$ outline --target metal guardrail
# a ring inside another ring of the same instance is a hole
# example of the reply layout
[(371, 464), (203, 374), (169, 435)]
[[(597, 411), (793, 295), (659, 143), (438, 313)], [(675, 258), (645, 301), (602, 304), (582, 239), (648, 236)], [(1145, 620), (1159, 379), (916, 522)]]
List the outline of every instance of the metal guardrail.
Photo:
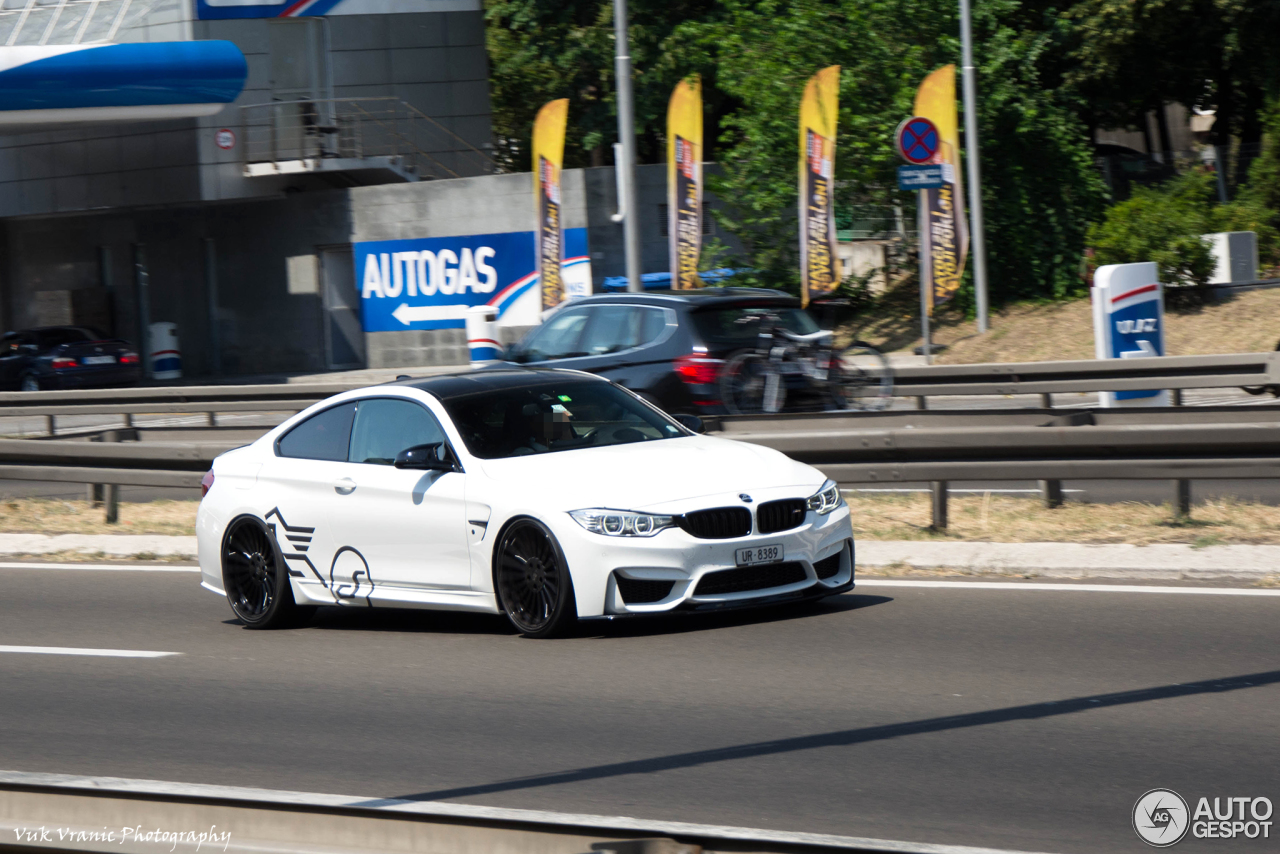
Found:
[(358, 383), (309, 383), (298, 384), (156, 387), (80, 390), (51, 390), (31, 392), (0, 392), (0, 417), (40, 416), (46, 418), (47, 433), (55, 433), (55, 419), (60, 416), (99, 415), (124, 415), (125, 426), (132, 426), (132, 415), (178, 413), (207, 414), (210, 426), (216, 426), (215, 414), (237, 412), (297, 412), (334, 394), (362, 386)]
[[(600, 816), (489, 807), (456, 803), (370, 798), (112, 778), (0, 771), (0, 852), (11, 846), (21, 850), (156, 852), (275, 852), (360, 851), (364, 852), (465, 851), (474, 854), (589, 854), (713, 854), (717, 852), (752, 852), (762, 854), (1015, 854), (994, 849)], [(97, 841), (105, 833), (114, 833), (114, 839)]]
[(1046, 504), (1053, 507), (1062, 503), (1062, 480), (1099, 479), (1171, 480), (1175, 512), (1184, 516), (1190, 513), (1190, 480), (1280, 478), (1280, 407), (1241, 409), (1221, 406), (1212, 412), (1162, 409), (1116, 413), (1106, 410), (1083, 410), (1064, 415), (1042, 412), (1020, 413), (1022, 418), (1039, 416), (1041, 423), (994, 423), (1008, 413), (987, 412), (983, 423), (974, 413), (881, 413), (881, 418), (835, 413), (787, 416), (732, 417), (713, 420), (709, 426), (725, 437), (769, 447), (814, 466), (840, 484), (931, 483), (933, 494), (933, 526), (947, 528), (948, 482), (958, 480), (1039, 480)]
[(894, 395), (922, 399), (939, 395), (991, 395), (1040, 394), (1161, 389), (1177, 390), (1211, 388), (1251, 387), (1280, 384), (1280, 352), (1164, 357), (1124, 360), (1092, 360), (899, 367), (894, 370)]

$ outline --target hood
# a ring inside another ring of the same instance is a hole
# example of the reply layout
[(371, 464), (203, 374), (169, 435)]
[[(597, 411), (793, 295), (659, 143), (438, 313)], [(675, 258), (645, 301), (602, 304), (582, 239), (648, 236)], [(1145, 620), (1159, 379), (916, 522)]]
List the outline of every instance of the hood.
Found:
[(500, 489), (524, 492), (527, 498), (542, 507), (567, 510), (591, 507), (644, 510), (666, 503), (712, 495), (795, 486), (807, 495), (817, 490), (826, 479), (819, 471), (767, 447), (701, 435), (696, 436), (480, 461), (485, 473)]

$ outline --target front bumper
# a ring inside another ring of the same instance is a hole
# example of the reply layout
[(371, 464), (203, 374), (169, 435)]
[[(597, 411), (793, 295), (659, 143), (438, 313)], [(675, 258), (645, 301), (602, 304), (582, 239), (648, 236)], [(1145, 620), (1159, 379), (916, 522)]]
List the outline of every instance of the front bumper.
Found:
[[(575, 588), (579, 616), (584, 618), (752, 607), (830, 595), (851, 589), (854, 579), (854, 544), (848, 506), (842, 506), (824, 516), (808, 511), (803, 524), (793, 529), (769, 534), (751, 533), (743, 537), (719, 540), (696, 538), (680, 529), (668, 529), (651, 538), (612, 538), (579, 530), (558, 532)], [(747, 546), (781, 545), (782, 561), (748, 568), (736, 567), (735, 552)], [(704, 585), (703, 581), (714, 573), (727, 573)]]

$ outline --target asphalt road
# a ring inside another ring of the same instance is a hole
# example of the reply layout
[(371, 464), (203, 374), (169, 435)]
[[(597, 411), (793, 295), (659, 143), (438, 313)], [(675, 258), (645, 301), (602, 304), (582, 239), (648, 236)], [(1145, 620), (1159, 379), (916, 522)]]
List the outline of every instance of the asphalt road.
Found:
[[(868, 587), (818, 605), (783, 611), (594, 625), (566, 641), (529, 641), (514, 636), (499, 618), (422, 612), (323, 611), (308, 628), (266, 633), (241, 629), (223, 600), (199, 589), (192, 573), (0, 569), (0, 644), (181, 652), (161, 659), (0, 653), (0, 768), (425, 799), (1042, 851), (1098, 852), (1147, 850), (1130, 827), (1131, 806), (1148, 788), (1171, 787), (1187, 798), (1265, 795), (1280, 805), (1280, 597)], [(1177, 847), (1186, 851), (1276, 851), (1278, 841), (1198, 841), (1188, 838)]]

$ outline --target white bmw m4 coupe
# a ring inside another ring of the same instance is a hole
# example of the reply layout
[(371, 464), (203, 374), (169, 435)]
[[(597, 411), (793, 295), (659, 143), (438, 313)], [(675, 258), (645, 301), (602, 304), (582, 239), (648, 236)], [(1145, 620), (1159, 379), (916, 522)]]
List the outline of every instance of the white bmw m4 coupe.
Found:
[(236, 616), (249, 628), (270, 628), (294, 623), (318, 606), (424, 608), (504, 613), (526, 637), (551, 637), (581, 619), (766, 605), (828, 596), (853, 588), (854, 550), (849, 510), (835, 484), (815, 469), (768, 448), (697, 434), (688, 427), (623, 388), (594, 375), (562, 370), (496, 369), (394, 383), (340, 393), (294, 416), (249, 446), (220, 455), (207, 476), (197, 521), (202, 586), (227, 598)]

